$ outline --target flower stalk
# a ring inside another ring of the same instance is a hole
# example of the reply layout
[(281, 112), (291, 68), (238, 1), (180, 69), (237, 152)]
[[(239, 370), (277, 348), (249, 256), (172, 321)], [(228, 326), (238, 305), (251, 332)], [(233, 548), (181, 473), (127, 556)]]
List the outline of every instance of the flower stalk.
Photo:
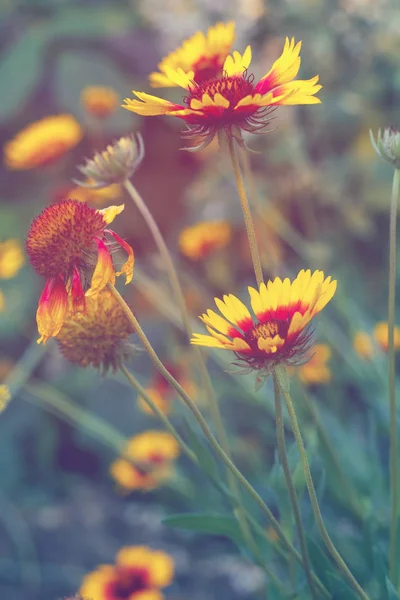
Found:
[(343, 574), (362, 600), (371, 600), (365, 592), (352, 574), (347, 565), (341, 556), (333, 543), (325, 526), (319, 505), (313, 481), (304, 444), (293, 403), (289, 391), (289, 383), (285, 368), (281, 366), (275, 368), (274, 374), (280, 391), (285, 400), (291, 422), (293, 432), (299, 451), (305, 477), (307, 487), (315, 518), (322, 538), (327, 548), (338, 567)]

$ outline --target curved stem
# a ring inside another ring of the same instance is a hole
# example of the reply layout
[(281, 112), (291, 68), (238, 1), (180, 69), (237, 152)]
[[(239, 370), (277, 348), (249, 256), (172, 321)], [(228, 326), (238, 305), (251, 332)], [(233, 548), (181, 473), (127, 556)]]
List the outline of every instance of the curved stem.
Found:
[(395, 587), (397, 587), (399, 568), (398, 570), (397, 553), (398, 507), (398, 449), (396, 415), (395, 369), (394, 327), (395, 325), (395, 297), (396, 275), (396, 241), (397, 207), (400, 178), (400, 170), (395, 168), (393, 178), (390, 213), (389, 238), (389, 282), (388, 305), (388, 356), (389, 368), (388, 372), (389, 382), (390, 426), (390, 481), (391, 503), (390, 538), (389, 563), (390, 577)]
[(310, 470), (307, 456), (304, 444), (298, 423), (295, 409), (289, 391), (289, 384), (285, 368), (281, 366), (275, 369), (275, 373), (279, 389), (285, 400), (290, 418), (293, 431), (299, 451), (305, 477), (307, 487), (315, 518), (322, 537), (332, 557), (343, 574), (352, 586), (357, 592), (362, 600), (370, 600), (368, 595), (367, 595), (354, 577), (334, 545), (326, 529), (320, 509), (315, 489)]
[(228, 133), (227, 138), (230, 156), (242, 209), (247, 233), (251, 255), (254, 271), (258, 287), (263, 283), (263, 276), (260, 258), (251, 211), (245, 188), (239, 160), (233, 135)]
[(273, 375), (274, 391), (276, 418), (276, 427), (278, 450), (288, 490), (294, 517), (298, 532), (299, 540), (305, 573), (312, 599), (316, 600), (316, 593), (313, 582), (311, 572), (311, 566), (307, 548), (305, 535), (300, 511), (297, 499), (296, 492), (291, 473), (286, 450), (284, 427), (281, 401), (280, 396), (280, 392), (276, 374), (274, 371)]
[[(242, 486), (254, 500), (276, 532), (282, 544), (296, 559), (301, 564), (303, 564), (301, 556), (288, 539), (282, 529), (279, 522), (274, 516), (272, 512), (264, 502), (261, 497), (237, 468), (221, 447), (209, 428), (204, 418), (198, 408), (185, 391), (165, 367), (158, 357), (141, 327), (136, 318), (123, 298), (112, 284), (108, 282), (107, 287), (114, 297), (119, 303), (123, 309), (125, 314), (156, 368), (176, 391), (186, 406), (190, 409), (208, 441), (224, 464), (233, 474)], [(329, 594), (316, 576), (312, 576), (318, 584), (319, 588), (324, 591), (325, 596), (329, 598)]]

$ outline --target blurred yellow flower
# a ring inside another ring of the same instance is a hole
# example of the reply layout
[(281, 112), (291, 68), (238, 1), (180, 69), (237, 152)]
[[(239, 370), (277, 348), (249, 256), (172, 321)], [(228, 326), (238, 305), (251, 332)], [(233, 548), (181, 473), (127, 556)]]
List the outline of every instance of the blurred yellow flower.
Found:
[(9, 169), (18, 170), (27, 170), (42, 167), (57, 161), (63, 155), (78, 144), (82, 137), (82, 130), (78, 122), (72, 115), (66, 114), (46, 117), (30, 124), (22, 130), (11, 140), (4, 145), (4, 163)]
[(330, 383), (331, 378), (331, 372), (327, 363), (331, 356), (331, 350), (329, 346), (325, 344), (316, 344), (310, 352), (311, 358), (305, 363), (298, 367), (298, 374), (301, 381), (306, 385)]
[(81, 93), (81, 103), (87, 113), (101, 119), (106, 118), (115, 112), (120, 100), (119, 96), (115, 90), (111, 87), (99, 86), (86, 86)]
[[(169, 414), (172, 409), (173, 403), (176, 397), (176, 392), (162, 375), (157, 370), (150, 384), (145, 389), (148, 396), (164, 414)], [(169, 372), (180, 384), (189, 396), (194, 396), (196, 392), (196, 387), (193, 382), (189, 379), (184, 365), (174, 365), (167, 362), (164, 364)], [(154, 416), (154, 413), (152, 409), (143, 398), (138, 396), (138, 406), (145, 412)]]
[(11, 398), (10, 392), (8, 387), (5, 385), (0, 385), (0, 412), (3, 412), (7, 406)]
[[(376, 341), (379, 345), (382, 350), (386, 352), (388, 349), (388, 322), (380, 322), (375, 325), (373, 332), (373, 335)], [(395, 325), (394, 332), (394, 346), (396, 350), (400, 348), (400, 328)]]
[(15, 277), (25, 262), (25, 259), (21, 243), (16, 239), (10, 239), (0, 243), (0, 279), (9, 279)]
[(181, 233), (179, 239), (179, 246), (182, 254), (191, 259), (196, 261), (204, 258), (216, 251), (224, 247), (230, 242), (232, 234), (231, 226), (228, 222), (221, 220), (216, 221), (205, 221), (186, 228)]
[(167, 586), (172, 582), (174, 575), (174, 563), (172, 558), (163, 551), (156, 551), (144, 546), (129, 546), (121, 549), (116, 556), (116, 565), (101, 565), (95, 570), (85, 576), (79, 591), (82, 598), (96, 600), (163, 600), (164, 596), (159, 589)]
[(374, 353), (374, 344), (371, 336), (367, 332), (363, 331), (358, 331), (354, 336), (353, 341), (353, 345), (354, 349), (361, 359), (365, 360), (370, 360)]
[(128, 491), (136, 489), (150, 490), (159, 486), (173, 474), (172, 463), (179, 455), (180, 451), (178, 443), (172, 435), (166, 432), (149, 430), (131, 438), (127, 444), (122, 457), (113, 462), (110, 468), (111, 475), (124, 490)]
[[(108, 186), (96, 189), (94, 188), (77, 186), (68, 191), (66, 197), (98, 206), (104, 206), (109, 203), (113, 203), (123, 198), (123, 190), (120, 184), (116, 183)], [(95, 184), (94, 180), (89, 178), (85, 182), (86, 184), (91, 185)]]

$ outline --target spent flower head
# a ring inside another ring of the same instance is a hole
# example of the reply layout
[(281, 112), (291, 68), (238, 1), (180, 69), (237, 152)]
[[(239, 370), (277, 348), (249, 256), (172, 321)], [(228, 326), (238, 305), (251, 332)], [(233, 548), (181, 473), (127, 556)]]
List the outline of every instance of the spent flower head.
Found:
[(210, 309), (200, 317), (207, 329), (210, 335), (194, 333), (191, 343), (198, 345), (224, 349), (233, 351), (241, 363), (247, 365), (249, 370), (261, 370), (266, 375), (279, 364), (298, 365), (305, 362), (312, 342), (312, 333), (309, 328), (310, 320), (319, 313), (332, 298), (336, 290), (336, 281), (331, 281), (331, 277), (325, 278), (323, 271), (310, 272), (302, 270), (292, 282), (287, 278), (283, 281), (278, 277), (267, 284), (261, 283), (259, 291), (249, 286), (251, 306), (256, 318), (255, 322), (246, 305), (233, 295), (225, 295), (222, 300), (215, 298), (215, 302), (223, 317)]
[[(37, 313), (37, 321), (40, 337), (38, 342), (43, 342), (59, 333), (69, 310), (75, 312), (85, 312), (87, 296), (96, 296), (109, 282), (114, 283), (116, 275), (125, 274), (127, 284), (132, 280), (134, 259), (132, 247), (107, 226), (123, 211), (125, 205), (111, 206), (102, 210), (97, 210), (75, 200), (65, 200), (48, 206), (33, 222), (28, 233), (26, 247), (30, 262), (37, 273), (47, 279), (39, 303)], [(127, 252), (128, 258), (119, 271), (115, 272), (111, 251), (115, 242)]]
[(400, 169), (400, 130), (391, 126), (381, 130), (379, 128), (376, 139), (370, 129), (370, 134), (371, 142), (376, 152), (380, 156), (396, 169)]
[(80, 593), (83, 597), (95, 600), (163, 600), (161, 589), (167, 586), (172, 582), (174, 575), (174, 561), (166, 552), (153, 550), (145, 546), (130, 546), (122, 548), (117, 554), (114, 565), (101, 565), (94, 571), (85, 576), (81, 586)]
[(84, 311), (75, 311), (71, 304), (61, 328), (56, 337), (60, 349), (65, 359), (84, 368), (91, 367), (98, 368), (104, 375), (109, 370), (116, 371), (131, 358), (136, 348), (129, 342), (129, 338), (134, 332), (121, 306), (107, 289), (103, 289), (97, 295), (86, 298)]
[(169, 115), (178, 117), (187, 123), (188, 130), (185, 137), (194, 138), (201, 141), (198, 146), (186, 149), (199, 150), (209, 144), (217, 133), (223, 130), (245, 147), (241, 134), (241, 130), (257, 133), (265, 132), (270, 120), (271, 113), (280, 105), (312, 104), (321, 103), (315, 94), (322, 88), (318, 83), (318, 75), (308, 80), (296, 80), (301, 61), (300, 56), (301, 43), (287, 37), (282, 54), (275, 62), (269, 72), (256, 83), (254, 74), (249, 70), (252, 56), (250, 45), (242, 55), (237, 51), (227, 56), (219, 73), (199, 82), (195, 80), (195, 72), (166, 66), (164, 71), (169, 80), (186, 90), (186, 94), (181, 105), (143, 92), (133, 91), (137, 99), (127, 98), (122, 106), (128, 110), (144, 116)]
[(95, 154), (93, 159), (86, 159), (86, 164), (78, 166), (78, 170), (87, 178), (91, 179), (94, 183), (90, 183), (74, 180), (79, 185), (83, 187), (94, 188), (101, 188), (117, 183), (123, 183), (133, 175), (140, 165), (144, 157), (144, 146), (143, 139), (140, 133), (136, 133), (131, 136), (123, 137), (112, 144), (107, 146), (106, 150)]

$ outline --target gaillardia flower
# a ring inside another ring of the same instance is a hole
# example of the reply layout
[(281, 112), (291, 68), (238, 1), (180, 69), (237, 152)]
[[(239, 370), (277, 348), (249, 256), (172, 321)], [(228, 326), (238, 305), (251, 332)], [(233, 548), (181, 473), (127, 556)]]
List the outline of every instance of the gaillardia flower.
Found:
[(174, 574), (174, 566), (173, 559), (163, 551), (156, 551), (144, 546), (131, 546), (123, 548), (117, 553), (115, 565), (101, 565), (94, 571), (85, 576), (79, 592), (83, 598), (95, 600), (163, 600), (164, 596), (160, 589), (169, 585), (172, 581)]
[(75, 311), (71, 302), (63, 324), (56, 337), (60, 349), (65, 359), (84, 368), (89, 367), (99, 368), (104, 374), (110, 369), (116, 371), (130, 358), (134, 351), (134, 346), (128, 342), (130, 336), (134, 331), (121, 306), (107, 289), (102, 289), (97, 295), (85, 297), (85, 311)]
[(86, 86), (81, 93), (81, 103), (86, 112), (97, 118), (102, 119), (106, 118), (115, 112), (119, 101), (119, 97), (115, 90), (111, 87), (97, 86)]
[(353, 348), (362, 360), (371, 360), (374, 354), (374, 345), (372, 337), (367, 332), (363, 331), (357, 331), (354, 336), (353, 341)]
[(181, 68), (165, 67), (165, 72), (169, 79), (186, 90), (185, 103), (181, 105), (141, 92), (133, 92), (138, 99), (126, 99), (123, 108), (144, 116), (167, 115), (175, 116), (185, 121), (189, 129), (186, 136), (199, 138), (203, 142), (194, 149), (204, 148), (210, 142), (218, 131), (224, 129), (228, 135), (239, 138), (237, 131), (241, 129), (252, 132), (261, 132), (268, 125), (270, 112), (280, 105), (315, 104), (321, 101), (314, 95), (322, 88), (318, 83), (318, 75), (309, 80), (295, 80), (299, 70), (301, 61), (300, 57), (301, 41), (296, 44), (293, 38), (286, 40), (282, 55), (275, 62), (269, 72), (255, 84), (254, 76), (249, 70), (251, 59), (251, 49), (249, 45), (243, 55), (235, 51), (225, 59), (222, 74), (199, 82), (194, 81), (195, 71), (186, 72)]
[(3, 242), (0, 242), (0, 279), (9, 279), (15, 277), (25, 262), (25, 258), (21, 244), (17, 239), (9, 239)]
[(186, 73), (193, 72), (193, 79), (196, 83), (200, 83), (221, 75), (225, 60), (230, 52), (235, 35), (235, 22), (229, 22), (227, 23), (218, 23), (210, 27), (205, 35), (201, 32), (197, 32), (190, 38), (184, 41), (180, 47), (172, 52), (159, 63), (158, 67), (160, 72), (154, 72), (150, 74), (149, 80), (152, 87), (174, 87), (178, 85), (173, 78), (169, 79), (168, 72), (169, 69), (181, 69)]
[[(388, 344), (389, 330), (387, 322), (380, 322), (375, 325), (373, 332), (373, 335), (380, 348), (386, 353), (388, 349)], [(394, 328), (394, 346), (395, 350), (400, 349), (400, 329), (397, 325)]]
[(317, 344), (310, 350), (310, 358), (303, 364), (299, 366), (298, 373), (300, 380), (306, 385), (325, 384), (330, 382), (331, 378), (331, 371), (327, 363), (331, 356), (331, 348), (326, 344)]
[(118, 483), (124, 490), (129, 491), (136, 489), (149, 490), (156, 488), (172, 475), (172, 462), (178, 458), (180, 451), (178, 443), (172, 435), (167, 432), (159, 431), (146, 431), (131, 438), (127, 444), (122, 457), (116, 460), (110, 467), (111, 474)]
[(232, 294), (223, 296), (223, 301), (215, 297), (215, 302), (223, 317), (211, 310), (200, 317), (211, 335), (195, 334), (191, 340), (192, 344), (230, 350), (234, 352), (239, 360), (247, 364), (250, 369), (263, 369), (267, 373), (280, 363), (292, 365), (300, 364), (304, 361), (311, 344), (311, 333), (308, 326), (312, 318), (321, 311), (334, 295), (336, 288), (336, 281), (331, 281), (331, 277), (325, 278), (323, 271), (310, 272), (302, 270), (292, 283), (287, 277), (283, 282), (280, 278), (261, 284), (259, 291), (249, 286), (249, 291), (252, 309), (256, 317), (254, 321), (247, 307)]
[(179, 247), (182, 254), (195, 261), (203, 259), (214, 252), (224, 247), (230, 242), (232, 233), (231, 227), (228, 222), (220, 220), (221, 221), (205, 221), (186, 228), (182, 231), (179, 237)]
[(80, 125), (72, 115), (66, 114), (46, 117), (29, 125), (18, 133), (14, 138), (4, 145), (4, 162), (9, 169), (18, 170), (27, 170), (46, 166), (56, 161), (68, 151), (77, 145), (81, 139), (83, 134)]
[[(40, 298), (37, 313), (37, 323), (40, 336), (39, 343), (57, 335), (65, 320), (69, 304), (72, 311), (84, 312), (86, 303), (85, 296), (96, 296), (109, 282), (114, 283), (116, 275), (126, 274), (126, 284), (132, 280), (134, 259), (132, 248), (118, 235), (106, 226), (124, 209), (124, 205), (112, 206), (102, 210), (97, 210), (75, 200), (65, 200), (47, 207), (33, 222), (27, 236), (26, 248), (31, 264), (38, 274), (46, 278), (46, 283)], [(111, 245), (106, 236), (113, 238), (128, 254), (128, 258), (119, 272), (115, 272), (110, 250)]]
[(100, 188), (109, 186), (112, 184), (123, 183), (130, 178), (140, 165), (144, 157), (144, 145), (142, 136), (138, 133), (131, 136), (121, 138), (112, 144), (107, 146), (106, 150), (95, 154), (93, 159), (86, 159), (86, 164), (78, 167), (78, 170), (88, 178), (94, 182), (90, 183), (74, 180), (79, 186), (90, 188)]

